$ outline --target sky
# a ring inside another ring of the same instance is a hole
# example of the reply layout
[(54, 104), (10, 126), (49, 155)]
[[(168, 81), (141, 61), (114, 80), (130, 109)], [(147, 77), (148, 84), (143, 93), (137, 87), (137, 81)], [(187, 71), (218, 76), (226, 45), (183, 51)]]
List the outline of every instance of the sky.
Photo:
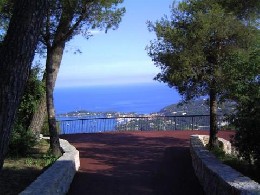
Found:
[[(56, 88), (83, 86), (123, 85), (128, 84), (142, 84), (159, 82), (152, 79), (160, 72), (160, 69), (154, 65), (145, 48), (150, 42), (152, 40), (156, 38), (154, 32), (149, 32), (146, 24), (147, 20), (155, 22), (165, 15), (170, 15), (170, 7), (172, 4), (173, 0), (124, 0), (123, 6), (127, 9), (117, 30), (110, 30), (106, 33), (98, 31), (93, 31), (93, 37), (87, 40), (81, 36), (77, 36), (67, 44), (56, 83)], [(82, 53), (74, 54), (75, 49), (79, 49)]]

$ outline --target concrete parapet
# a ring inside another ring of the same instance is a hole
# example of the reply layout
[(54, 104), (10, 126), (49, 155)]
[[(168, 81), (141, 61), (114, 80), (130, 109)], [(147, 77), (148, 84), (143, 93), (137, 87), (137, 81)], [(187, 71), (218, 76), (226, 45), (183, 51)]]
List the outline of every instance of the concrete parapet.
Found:
[[(226, 195), (255, 195), (260, 194), (260, 185), (249, 178), (244, 176), (240, 173), (229, 166), (225, 165), (220, 161), (210, 152), (204, 147), (205, 141), (208, 137), (205, 135), (192, 135), (190, 141), (190, 151), (192, 159), (193, 168), (206, 194), (215, 195), (213, 194)], [(231, 146), (228, 141), (223, 139), (222, 141), (227, 152), (231, 152)]]
[(60, 138), (60, 143), (62, 148), (64, 152), (62, 156), (50, 167), (42, 174), (29, 186), (22, 192), (21, 191), (20, 195), (40, 195), (38, 194), (45, 195), (50, 195), (54, 194), (57, 195), (66, 194), (68, 191), (71, 183), (76, 172), (79, 168), (80, 165), (79, 152), (74, 146), (70, 145), (68, 141), (61, 139)]

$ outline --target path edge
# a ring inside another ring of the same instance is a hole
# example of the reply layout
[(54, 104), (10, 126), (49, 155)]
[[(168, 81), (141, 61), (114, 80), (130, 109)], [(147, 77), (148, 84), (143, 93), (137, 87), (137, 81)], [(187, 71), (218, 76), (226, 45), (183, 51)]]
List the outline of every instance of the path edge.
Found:
[(79, 169), (80, 165), (79, 151), (66, 140), (62, 139), (60, 139), (60, 144), (62, 148), (64, 153), (63, 154), (59, 159), (57, 159), (55, 163), (44, 172), (32, 183), (23, 191), (19, 194), (22, 195), (28, 195), (28, 194), (32, 195), (45, 194), (56, 194), (60, 195), (65, 194), (68, 192), (70, 185), (76, 172)]
[[(203, 187), (205, 193), (208, 194), (251, 194), (260, 194), (260, 184), (243, 175), (229, 166), (225, 165), (220, 161), (211, 153), (205, 148), (203, 142), (204, 138), (209, 135), (191, 135), (190, 140), (190, 151), (192, 160), (192, 164), (196, 175), (200, 182)], [(225, 140), (227, 143), (229, 141)]]

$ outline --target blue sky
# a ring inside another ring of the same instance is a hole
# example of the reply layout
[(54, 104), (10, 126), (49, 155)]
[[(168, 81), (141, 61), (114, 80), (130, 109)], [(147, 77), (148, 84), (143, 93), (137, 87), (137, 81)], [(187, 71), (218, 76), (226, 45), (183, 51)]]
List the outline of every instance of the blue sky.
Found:
[[(113, 31), (112, 29), (106, 34), (103, 32), (93, 31), (94, 36), (87, 40), (80, 36), (75, 37), (74, 39), (67, 44), (56, 84), (56, 87), (94, 86), (101, 85), (116, 85), (135, 84), (154, 83), (158, 81), (153, 81), (154, 76), (161, 71), (152, 62), (145, 49), (149, 42), (155, 38), (155, 34), (148, 31), (146, 21), (155, 21), (166, 15), (170, 15), (170, 7), (172, 4), (173, 0), (125, 0), (123, 5), (126, 9), (126, 13), (123, 17), (118, 29)], [(73, 54), (74, 49), (79, 49), (83, 52), (80, 54)]]

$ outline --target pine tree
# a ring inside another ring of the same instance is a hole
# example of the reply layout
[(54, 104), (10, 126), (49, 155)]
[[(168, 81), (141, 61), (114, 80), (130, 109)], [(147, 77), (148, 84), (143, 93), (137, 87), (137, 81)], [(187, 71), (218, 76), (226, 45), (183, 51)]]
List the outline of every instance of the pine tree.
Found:
[(178, 6), (173, 5), (170, 20), (167, 16), (154, 23), (148, 22), (149, 30), (156, 33), (157, 39), (150, 43), (149, 47), (147, 47), (148, 53), (156, 65), (161, 68), (161, 72), (154, 79), (167, 83), (172, 87), (175, 87), (182, 96), (187, 100), (195, 99), (201, 96), (208, 96), (210, 101), (210, 135), (209, 146), (213, 147), (217, 146), (217, 101), (223, 96), (226, 91), (226, 85), (233, 78), (229, 75), (239, 67), (230, 65), (228, 70), (226, 67), (229, 60), (238, 56), (248, 56), (249, 49), (254, 41), (254, 35), (257, 30), (254, 26), (248, 25), (243, 21), (233, 12), (227, 11), (223, 5), (216, 1), (206, 0), (189, 0), (180, 3)]
[(6, 154), (10, 137), (11, 130), (13, 126), (17, 109), (23, 93), (32, 61), (34, 56), (34, 52), (39, 39), (40, 32), (47, 5), (47, 0), (20, 0), (15, 2), (14, 11), (5, 37), (0, 47), (0, 88), (0, 169), (2, 169), (4, 158)]

